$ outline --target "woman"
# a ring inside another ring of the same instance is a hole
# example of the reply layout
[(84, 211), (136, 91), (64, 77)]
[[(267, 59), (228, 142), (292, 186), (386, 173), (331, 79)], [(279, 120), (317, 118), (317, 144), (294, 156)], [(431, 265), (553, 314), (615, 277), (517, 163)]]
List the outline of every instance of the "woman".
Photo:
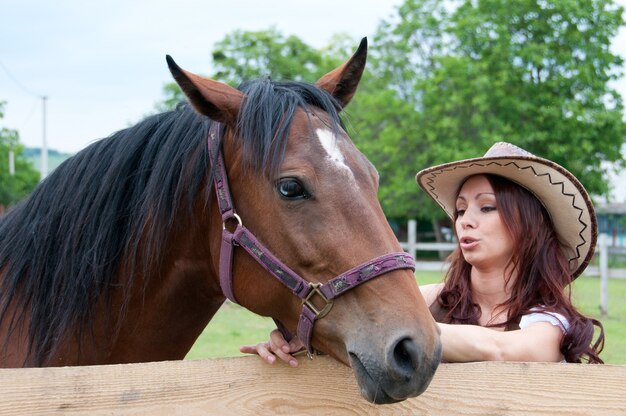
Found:
[[(495, 360), (518, 361), (555, 361), (603, 363), (599, 356), (604, 344), (604, 335), (601, 323), (578, 312), (571, 302), (568, 285), (584, 271), (592, 256), (597, 238), (597, 226), (593, 206), (587, 193), (578, 180), (567, 170), (551, 161), (537, 157), (516, 146), (506, 143), (496, 143), (483, 157), (447, 163), (420, 171), (416, 178), (418, 183), (444, 210), (454, 223), (458, 246), (450, 257), (450, 267), (443, 283), (419, 287), (441, 331), (444, 361), (453, 362)], [(287, 343), (279, 331), (272, 331), (269, 342), (240, 348), (242, 352), (258, 354), (271, 364), (277, 357), (296, 367), (297, 361), (292, 354), (303, 346), (296, 338)], [(595, 328), (599, 334), (594, 343)]]

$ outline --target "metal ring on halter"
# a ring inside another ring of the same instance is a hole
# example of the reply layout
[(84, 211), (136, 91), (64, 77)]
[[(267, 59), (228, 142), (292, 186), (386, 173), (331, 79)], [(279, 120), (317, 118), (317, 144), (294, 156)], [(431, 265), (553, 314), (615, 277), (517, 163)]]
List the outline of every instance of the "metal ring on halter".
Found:
[(233, 218), (237, 220), (239, 226), (243, 226), (242, 221), (238, 214), (234, 213), (232, 213), (232, 217), (227, 218), (223, 223), (223, 230), (227, 229), (226, 228), (226, 221)]
[(302, 349), (293, 353), (290, 354), (295, 357), (296, 356), (305, 355), (311, 360), (313, 360), (315, 356), (325, 355), (325, 354), (313, 349), (310, 353), (306, 348), (307, 347), (303, 347)]
[[(320, 283), (309, 283), (311, 290), (304, 300), (302, 300), (302, 304), (310, 308), (310, 309), (315, 315), (315, 319), (320, 319), (327, 315), (330, 311), (333, 305), (333, 299), (329, 300), (320, 289), (323, 285)], [(318, 310), (316, 306), (312, 302), (312, 297), (316, 295), (320, 296), (325, 303), (325, 304), (321, 310)]]

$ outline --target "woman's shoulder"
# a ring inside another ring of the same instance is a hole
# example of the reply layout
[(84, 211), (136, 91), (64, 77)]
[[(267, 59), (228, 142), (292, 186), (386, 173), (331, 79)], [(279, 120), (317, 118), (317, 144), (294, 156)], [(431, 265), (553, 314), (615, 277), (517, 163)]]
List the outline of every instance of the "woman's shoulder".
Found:
[(530, 310), (528, 314), (522, 316), (519, 323), (520, 329), (524, 329), (533, 324), (540, 322), (546, 322), (559, 327), (566, 333), (569, 328), (569, 323), (567, 318), (563, 315), (559, 313), (555, 312), (548, 311), (540, 307), (537, 307)]
[(444, 286), (444, 283), (435, 283), (437, 284), (419, 285), (421, 293), (425, 300), (427, 305), (429, 306), (435, 301), (437, 297), (441, 292)]

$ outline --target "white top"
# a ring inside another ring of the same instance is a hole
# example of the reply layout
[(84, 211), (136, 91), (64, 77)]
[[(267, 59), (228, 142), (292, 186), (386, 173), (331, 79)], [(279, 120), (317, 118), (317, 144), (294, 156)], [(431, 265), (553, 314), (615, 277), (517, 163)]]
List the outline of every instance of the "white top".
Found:
[(547, 322), (562, 329), (563, 333), (566, 333), (569, 328), (569, 323), (567, 319), (562, 315), (558, 313), (545, 311), (540, 311), (539, 309), (535, 308), (532, 313), (522, 316), (519, 325), (521, 330), (535, 323), (542, 322)]

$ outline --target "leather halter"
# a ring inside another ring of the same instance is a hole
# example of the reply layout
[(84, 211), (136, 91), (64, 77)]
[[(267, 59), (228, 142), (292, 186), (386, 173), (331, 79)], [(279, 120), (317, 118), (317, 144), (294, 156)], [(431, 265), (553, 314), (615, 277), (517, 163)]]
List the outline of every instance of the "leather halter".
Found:
[[(311, 341), (314, 323), (329, 312), (333, 303), (333, 299), (360, 284), (388, 272), (399, 269), (415, 269), (415, 262), (408, 253), (390, 253), (376, 258), (349, 270), (323, 284), (308, 282), (275, 257), (242, 223), (241, 218), (236, 214), (231, 195), (220, 142), (220, 123), (212, 122), (209, 132), (208, 145), (211, 164), (215, 163), (213, 177), (218, 205), (223, 221), (222, 245), (220, 251), (219, 277), (222, 290), (225, 296), (233, 302), (238, 303), (233, 292), (232, 266), (234, 247), (239, 246), (252, 256), (261, 266), (288, 288), (298, 297), (302, 299), (303, 307), (297, 328), (297, 335), (310, 353), (312, 352)], [(312, 301), (316, 295), (325, 303), (321, 309), (316, 307)], [(287, 338), (292, 338), (280, 322), (275, 320), (279, 328)], [(226, 228), (226, 223), (236, 221), (236, 226), (233, 232)]]

